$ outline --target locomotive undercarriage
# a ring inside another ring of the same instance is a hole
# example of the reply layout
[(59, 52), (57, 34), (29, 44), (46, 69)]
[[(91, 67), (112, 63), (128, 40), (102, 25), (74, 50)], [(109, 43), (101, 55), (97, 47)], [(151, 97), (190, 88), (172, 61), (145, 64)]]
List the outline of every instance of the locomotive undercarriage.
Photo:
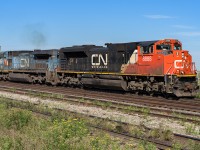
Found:
[(151, 95), (157, 93), (163, 93), (165, 91), (164, 84), (164, 83), (160, 77), (156, 78), (158, 77), (137, 77), (133, 79), (131, 76), (131, 79), (128, 80), (128, 87), (129, 91), (136, 92), (146, 92), (146, 93)]
[(128, 83), (128, 89), (130, 89), (132, 91), (136, 91), (145, 92), (149, 94), (153, 94), (158, 93), (163, 94), (165, 97), (174, 96), (178, 98), (181, 97), (194, 97), (197, 95), (199, 88), (198, 83), (197, 85), (196, 77), (180, 77), (169, 75), (167, 75), (163, 77), (140, 77), (135, 79), (131, 78)]
[(198, 94), (199, 88), (198, 83), (196, 77), (177, 77), (174, 81), (173, 87), (173, 91), (172, 92), (178, 97), (194, 97)]
[(44, 73), (40, 74), (32, 73), (5, 73), (0, 75), (0, 80), (9, 81), (19, 82), (23, 82), (37, 84), (44, 84), (46, 82), (46, 78)]
[(44, 73), (3, 73), (0, 77), (1, 80), (6, 80), (18, 82), (27, 82), (35, 84), (44, 84), (57, 85), (73, 87), (81, 87), (100, 88), (116, 90), (122, 90), (131, 92), (136, 93), (145, 93), (149, 95), (162, 94), (166, 96), (187, 97), (195, 97), (199, 88), (195, 77), (180, 77), (168, 75), (164, 76), (128, 76), (106, 75), (87, 74), (65, 73), (48, 72)]

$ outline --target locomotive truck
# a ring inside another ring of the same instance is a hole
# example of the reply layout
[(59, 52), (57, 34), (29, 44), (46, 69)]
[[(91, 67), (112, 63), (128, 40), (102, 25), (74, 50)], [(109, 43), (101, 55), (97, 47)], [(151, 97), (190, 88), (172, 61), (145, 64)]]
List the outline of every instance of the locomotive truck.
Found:
[(122, 90), (132, 92), (140, 92), (150, 94), (161, 94), (166, 96), (185, 97), (195, 97), (199, 89), (197, 81), (197, 73), (194, 62), (192, 62), (192, 57), (187, 50), (182, 50), (182, 43), (175, 39), (163, 39), (165, 40), (146, 41), (123, 43), (105, 43), (106, 46), (86, 45), (68, 47), (64, 47), (59, 49), (23, 51), (11, 51), (1, 52), (0, 57), (1, 80), (17, 81), (33, 83), (47, 84), (68, 86), (77, 87), (84, 87)]

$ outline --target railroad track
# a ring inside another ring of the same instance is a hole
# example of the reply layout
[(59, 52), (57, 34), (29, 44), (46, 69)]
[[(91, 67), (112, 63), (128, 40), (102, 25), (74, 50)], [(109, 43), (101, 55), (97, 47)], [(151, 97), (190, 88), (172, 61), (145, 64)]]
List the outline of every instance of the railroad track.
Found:
[[(158, 149), (163, 150), (167, 149), (168, 148), (172, 148), (173, 146), (173, 144), (174, 140), (181, 142), (183, 144), (186, 142), (188, 142), (188, 140), (193, 141), (197, 143), (200, 142), (200, 138), (197, 138), (185, 135), (177, 134), (173, 133), (173, 135), (174, 139), (172, 143), (172, 141), (168, 141), (157, 139), (140, 136), (140, 137), (136, 135), (133, 135), (129, 133), (121, 131), (117, 131), (103, 127), (101, 126), (88, 123), (87, 124), (90, 128), (94, 128), (97, 130), (98, 130), (106, 132), (115, 137), (122, 138), (128, 140), (132, 139), (137, 140), (142, 140), (150, 142), (155, 144)], [(80, 119), (83, 117), (99, 119), (102, 119), (102, 118), (95, 116), (91, 115), (81, 114), (77, 112), (65, 110), (63, 109), (56, 108), (53, 110), (56, 110), (58, 112), (63, 112), (71, 114), (76, 117)], [(33, 108), (37, 106), (35, 105), (31, 107), (30, 107), (31, 109), (30, 110), (35, 113), (49, 117), (53, 116), (52, 115), (51, 112), (42, 112), (36, 109)], [(109, 119), (103, 119), (104, 120), (102, 121), (107, 121), (117, 123), (121, 126), (130, 126), (133, 124), (129, 124), (125, 122), (117, 121)], [(10, 107), (15, 107), (19, 108), (23, 109), (27, 109), (28, 108), (23, 108), (24, 106), (17, 105), (15, 106), (14, 104)], [(187, 150), (187, 147), (183, 146), (182, 150)], [(146, 128), (146, 130), (151, 130), (150, 128)], [(26, 103), (28, 102), (23, 102)]]
[[(52, 93), (56, 93), (58, 97), (53, 97), (54, 99), (72, 102), (81, 104), (80, 103), (84, 105), (96, 106), (101, 107), (106, 105), (96, 103), (96, 101), (104, 103), (109, 103), (109, 107), (108, 105), (107, 108), (118, 110), (131, 114), (137, 113), (144, 114), (146, 110), (142, 109), (144, 108), (152, 110), (145, 113), (148, 113), (148, 115), (167, 118), (179, 119), (183, 119), (183, 120), (200, 124), (200, 113), (196, 113), (185, 111), (180, 111), (169, 108), (165, 106), (163, 107), (159, 106), (157, 107), (153, 107), (150, 105), (145, 104), (143, 105), (135, 105), (135, 99), (132, 101), (128, 100), (128, 102), (126, 101), (124, 102), (113, 100), (114, 95), (110, 100), (110, 97), (100, 98), (99, 97), (98, 92), (94, 91), (96, 92), (80, 89), (76, 89), (60, 87), (54, 87), (35, 85), (7, 82), (2, 82), (6, 84), (2, 85), (0, 83), (0, 89), (5, 91), (18, 93), (21, 94), (33, 94), (31, 95), (40, 94), (46, 94), (46, 97), (50, 96)], [(127, 96), (129, 100), (130, 98), (130, 97), (126, 95), (125, 94), (125, 99)], [(184, 103), (188, 104), (188, 101), (184, 102)], [(178, 109), (181, 110), (185, 110), (182, 108)], [(102, 92), (100, 92), (100, 95), (102, 95)], [(116, 95), (119, 97), (119, 94)], [(61, 94), (60, 96), (58, 95)]]
[[(142, 96), (134, 94), (126, 93), (121, 91), (101, 90), (96, 90), (89, 89), (91, 90), (86, 90), (78, 88), (61, 87), (61, 86), (56, 87), (54, 86), (50, 86), (34, 84), (18, 83), (12, 82), (8, 82), (0, 81), (0, 85), (7, 86), (19, 87), (27, 89), (27, 88), (36, 89), (36, 90), (39, 89), (46, 91), (59, 92), (57, 93), (64, 94), (68, 94), (73, 93), (78, 95), (79, 94), (80, 96), (91, 97), (95, 96), (95, 98), (102, 98), (114, 100), (117, 98), (119, 100), (116, 100), (122, 102), (139, 103), (143, 104), (145, 103), (148, 105), (156, 106), (160, 106), (159, 105), (168, 107), (172, 104), (179, 107), (180, 109), (182, 105), (182, 109), (191, 107), (190, 111), (200, 111), (200, 108), (197, 107), (197, 105), (200, 106), (200, 99), (188, 99), (172, 100), (166, 99), (162, 97)], [(190, 104), (190, 106), (187, 105)]]

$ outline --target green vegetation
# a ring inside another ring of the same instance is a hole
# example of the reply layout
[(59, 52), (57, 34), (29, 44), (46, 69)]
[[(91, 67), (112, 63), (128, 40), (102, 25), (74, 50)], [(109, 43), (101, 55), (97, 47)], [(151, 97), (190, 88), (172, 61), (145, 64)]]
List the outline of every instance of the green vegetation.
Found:
[(175, 150), (182, 150), (183, 148), (183, 146), (179, 143), (175, 143), (172, 145), (172, 149)]
[(192, 124), (185, 124), (186, 133), (192, 135), (200, 135), (200, 131), (197, 131), (196, 129), (196, 125)]
[[(15, 102), (7, 100), (0, 98), (0, 149), (5, 150), (14, 150), (33, 149), (56, 150), (54, 149), (63, 150), (69, 149), (72, 150), (85, 150), (92, 149), (96, 150), (109, 149), (117, 150), (115, 149), (137, 149), (135, 145), (131, 144), (122, 144), (121, 145), (122, 141), (118, 140), (103, 132), (99, 133), (99, 132), (89, 127), (84, 119), (76, 118), (75, 116), (52, 110), (46, 107), (38, 106), (37, 107), (33, 106), (29, 103), (25, 103)], [(42, 112), (46, 114), (52, 114), (48, 117), (44, 116), (39, 113), (34, 113), (31, 111), (21, 109), (22, 107), (33, 110), (36, 112)], [(15, 108), (19, 106), (20, 108)]]
[(7, 114), (3, 116), (3, 121), (5, 122), (2, 122), (5, 127), (9, 129), (13, 129), (18, 130), (22, 129), (23, 127), (28, 125), (30, 123), (31, 119), (32, 116), (30, 112), (25, 110), (23, 111), (16, 109), (9, 109), (9, 112), (5, 113)]
[(139, 150), (157, 150), (156, 146), (151, 143), (145, 141), (141, 141), (139, 144)]
[(149, 134), (149, 137), (156, 139), (161, 139), (165, 141), (172, 141), (174, 137), (173, 138), (173, 134), (172, 131), (168, 130), (165, 130), (158, 128), (151, 130)]
[(200, 98), (200, 92), (195, 96), (198, 98)]
[(188, 119), (192, 119), (193, 120), (198, 122), (195, 124), (199, 124), (200, 120), (200, 118), (198, 116), (194, 116), (191, 118), (191, 117), (180, 113), (174, 112), (173, 111), (172, 116), (179, 118), (180, 123), (183, 127), (185, 125), (185, 121), (186, 123)]
[(195, 142), (190, 140), (189, 142), (189, 146), (187, 147), (190, 147), (191, 150), (199, 150), (200, 148), (200, 143), (195, 143)]
[[(138, 126), (129, 125), (118, 122), (114, 122), (108, 119), (94, 118), (89, 116), (55, 109), (53, 110), (41, 104), (35, 105), (28, 102), (22, 102), (1, 98), (0, 99), (0, 149), (7, 149), (5, 150), (14, 149), (20, 150), (23, 149), (46, 149), (50, 150), (57, 149), (76, 149), (80, 150), (89, 149), (99, 150), (104, 149), (111, 149), (115, 150), (120, 149), (126, 149), (155, 150), (155, 145), (148, 142), (149, 137), (151, 139), (163, 140), (167, 141), (174, 142), (173, 133), (169, 130), (164, 129), (161, 124), (158, 129), (154, 129), (150, 130), (145, 127), (145, 123), (143, 122)], [(116, 139), (102, 131), (97, 130), (92, 127), (97, 127), (120, 133), (126, 133), (133, 136), (147, 140), (142, 140), (138, 143), (135, 141), (126, 142), (125, 145), (123, 140)], [(188, 145), (196, 149), (200, 149), (200, 145), (191, 141)], [(174, 149), (180, 149), (178, 142), (173, 144)], [(144, 115), (148, 115), (149, 111), (148, 109), (143, 110)], [(188, 127), (188, 132), (192, 132), (194, 127)]]

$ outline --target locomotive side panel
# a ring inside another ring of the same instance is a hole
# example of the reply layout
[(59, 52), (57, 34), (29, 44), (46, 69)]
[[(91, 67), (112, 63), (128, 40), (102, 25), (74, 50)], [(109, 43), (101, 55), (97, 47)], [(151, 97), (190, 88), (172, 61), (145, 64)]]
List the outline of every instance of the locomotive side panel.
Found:
[(103, 49), (105, 50), (95, 49), (91, 51), (90, 52), (88, 56), (89, 61), (88, 62), (89, 68), (91, 68), (90, 71), (95, 72), (100, 72), (104, 73), (109, 72), (116, 73), (120, 73), (120, 69), (122, 64), (123, 64), (124, 60), (124, 54), (107, 48)]
[(10, 69), (17, 70), (29, 70), (33, 68), (32, 64), (33, 58), (32, 54), (28, 53), (24, 53), (20, 54), (18, 56), (14, 56), (12, 59), (12, 68)]
[(118, 52), (115, 51), (104, 47), (87, 47), (82, 46), (78, 47), (74, 47), (65, 49), (61, 49), (60, 54), (60, 69), (63, 71), (79, 71), (98, 72), (106, 73), (109, 72), (115, 72), (119, 73), (120, 71), (121, 65), (123, 64), (124, 60), (124, 53)]
[(58, 50), (56, 49), (53, 49), (49, 50), (34, 50), (33, 54), (34, 56), (34, 60), (32, 69), (35, 70), (42, 71), (40, 70), (47, 71), (53, 71), (57, 68), (59, 64), (58, 57)]

